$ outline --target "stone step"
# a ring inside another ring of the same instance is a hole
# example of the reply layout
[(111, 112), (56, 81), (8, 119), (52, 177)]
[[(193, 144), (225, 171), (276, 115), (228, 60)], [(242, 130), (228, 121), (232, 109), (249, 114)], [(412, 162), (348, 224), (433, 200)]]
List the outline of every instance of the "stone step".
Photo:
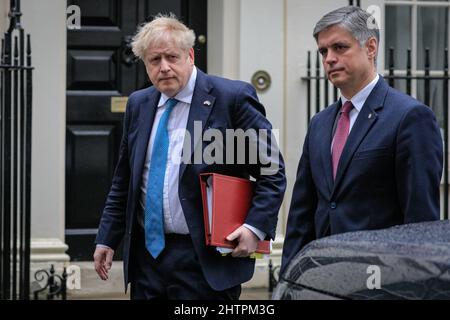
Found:
[[(93, 262), (72, 262), (71, 266), (79, 267), (80, 273), (79, 283), (80, 289), (68, 289), (67, 294), (67, 300), (129, 300), (129, 290), (125, 295), (123, 280), (123, 265), (121, 261), (114, 261), (111, 269), (109, 272), (109, 280), (104, 281), (99, 278), (95, 271)], [(267, 288), (249, 288), (244, 285), (241, 296), (241, 300), (266, 300), (270, 298)]]
[(126, 295), (124, 291), (123, 272), (123, 265), (121, 261), (114, 261), (112, 267), (109, 272), (109, 279), (105, 281), (100, 279), (95, 271), (93, 262), (72, 262), (72, 265), (80, 267), (80, 289), (68, 289), (67, 298), (80, 300), (87, 299), (129, 299), (129, 291)]

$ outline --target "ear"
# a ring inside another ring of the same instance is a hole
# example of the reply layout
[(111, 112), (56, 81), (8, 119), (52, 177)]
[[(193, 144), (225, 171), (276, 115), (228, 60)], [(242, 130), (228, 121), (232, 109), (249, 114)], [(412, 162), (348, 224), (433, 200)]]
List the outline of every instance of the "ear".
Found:
[(194, 65), (195, 61), (194, 49), (192, 48), (190, 48), (189, 51), (189, 57), (191, 61), (191, 64)]
[(373, 62), (374, 61), (377, 55), (378, 46), (378, 42), (376, 38), (374, 37), (370, 37), (366, 42), (366, 46), (365, 44), (367, 54), (369, 59), (370, 58)]

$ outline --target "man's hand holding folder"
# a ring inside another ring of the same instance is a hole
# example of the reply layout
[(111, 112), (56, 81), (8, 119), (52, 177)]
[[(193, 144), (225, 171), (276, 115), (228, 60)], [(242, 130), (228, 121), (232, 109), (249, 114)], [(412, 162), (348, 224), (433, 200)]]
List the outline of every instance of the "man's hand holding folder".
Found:
[(259, 239), (253, 232), (244, 226), (240, 226), (234, 231), (226, 237), (227, 240), (232, 242), (236, 240), (238, 244), (234, 249), (231, 254), (234, 257), (247, 257), (256, 251)]
[(266, 254), (270, 254), (270, 241), (258, 239), (264, 235), (257, 236), (257, 231), (253, 231), (251, 226), (244, 224), (253, 198), (254, 184), (251, 180), (245, 179), (213, 173), (205, 173), (200, 175), (201, 189), (203, 205), (206, 245), (217, 246), (218, 251), (222, 252), (232, 252), (232, 257), (241, 257), (256, 256), (252, 253)]

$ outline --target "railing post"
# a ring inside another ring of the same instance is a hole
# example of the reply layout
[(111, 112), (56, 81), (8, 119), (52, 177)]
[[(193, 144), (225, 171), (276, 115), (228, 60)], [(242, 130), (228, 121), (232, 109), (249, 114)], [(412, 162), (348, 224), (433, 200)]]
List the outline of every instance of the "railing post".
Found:
[(23, 241), (24, 245), (23, 252), (23, 259), (24, 263), (23, 274), (24, 274), (23, 279), (24, 299), (28, 299), (30, 291), (30, 246), (31, 238), (30, 240), (31, 230), (31, 161), (32, 141), (31, 137), (32, 133), (32, 73), (31, 44), (30, 35), (27, 33), (27, 46), (26, 81), (25, 79), (26, 87), (26, 95), (25, 99), (26, 103), (25, 108), (25, 123), (24, 132), (25, 140), (24, 147), (25, 153), (24, 198), (24, 209), (23, 214), (24, 218), (22, 222), (24, 226)]
[(319, 53), (317, 50), (316, 55), (316, 70), (315, 74), (316, 78), (316, 112), (317, 114), (320, 110), (320, 60)]
[(324, 71), (324, 105), (326, 108), (329, 104), (329, 84), (326, 72), (324, 69), (323, 73)]
[(62, 300), (66, 300), (67, 298), (67, 274), (66, 267), (64, 267), (62, 275), (61, 292), (61, 298)]
[(18, 98), (19, 100), (18, 75), (19, 58), (18, 49), (18, 38), (16, 35), (14, 38), (14, 54), (13, 52), (14, 60), (13, 83), (13, 103), (12, 108), (13, 119), (12, 126), (13, 130), (12, 141), (12, 191), (13, 198), (12, 203), (12, 298), (17, 300), (17, 250), (18, 244), (17, 240), (18, 234), (18, 215), (17, 198), (20, 194), (18, 191), (18, 183), (19, 178), (17, 174), (18, 172), (18, 146), (19, 124), (18, 117), (19, 119), (18, 109), (19, 105)]
[[(11, 216), (11, 171), (12, 167), (11, 162), (11, 123), (12, 119), (11, 112), (11, 91), (12, 87), (11, 82), (11, 67), (6, 67), (4, 70), (5, 74), (4, 79), (4, 106), (2, 118), (3, 125), (2, 126), (3, 129), (2, 160), (3, 165), (2, 172), (3, 206), (2, 211), (3, 220), (2, 227), (2, 273), (2, 282), (1, 299), (11, 299), (11, 285), (10, 281), (11, 273), (11, 250), (11, 236), (10, 232)], [(5, 41), (4, 64), (7, 66), (11, 66), (11, 33), (7, 32), (5, 35)]]
[(47, 295), (47, 300), (53, 300), (56, 289), (55, 278), (55, 271), (54, 266), (52, 263), (50, 270), (50, 275), (48, 279), (49, 288), (49, 292)]
[(448, 205), (449, 187), (448, 185), (449, 181), (448, 172), (449, 168), (448, 163), (448, 146), (449, 148), (448, 140), (449, 136), (448, 119), (448, 110), (449, 106), (448, 91), (449, 80), (448, 55), (448, 48), (445, 48), (444, 53), (444, 68), (443, 91), (443, 113), (444, 139), (444, 210), (443, 215), (444, 219), (448, 219)]
[[(0, 68), (0, 194), (3, 194), (4, 190), (3, 183), (3, 179), (4, 175), (3, 170), (3, 157), (4, 135), (3, 125), (4, 113), (4, 76), (5, 70), (2, 68)], [(4, 210), (3, 197), (0, 197), (0, 248), (3, 248), (3, 230), (4, 226), (2, 222), (4, 214)], [(4, 299), (3, 292), (3, 274), (4, 270), (3, 265), (3, 250), (0, 253), (0, 300)], [(4, 64), (5, 48), (5, 42), (3, 38), (1, 41), (1, 49), (0, 64)]]
[(271, 295), (273, 291), (277, 284), (279, 280), (279, 275), (278, 273), (278, 280), (275, 276), (275, 275), (277, 272), (279, 273), (280, 267), (280, 265), (278, 265), (274, 267), (270, 258), (269, 261), (269, 266), (268, 264), (269, 272), (269, 286), (268, 290)]
[(394, 76), (394, 48), (390, 47), (389, 50), (389, 85), (392, 87), (394, 87), (394, 83), (395, 84), (393, 76)]
[(425, 50), (425, 89), (424, 87), (425, 93), (424, 102), (426, 105), (431, 107), (430, 104), (430, 64), (429, 49), (428, 46)]
[(407, 53), (407, 73), (406, 86), (406, 90), (408, 95), (411, 95), (411, 50), (412, 49), (408, 48)]
[(2, 40), (0, 63), (0, 218), (0, 299), (29, 299), (30, 245), (30, 208), (31, 148), (31, 132), (26, 130), (31, 127), (31, 92), (32, 88), (31, 71), (31, 52), (30, 50), (28, 67), (25, 63), (24, 31), (21, 24), (20, 0), (10, 0), (9, 27)]
[(25, 151), (26, 158), (25, 169), (25, 202), (24, 217), (25, 215), (24, 224), (25, 224), (24, 241), (25, 246), (24, 251), (24, 260), (26, 269), (24, 269), (25, 281), (25, 297), (29, 296), (30, 258), (31, 212), (31, 164), (32, 138), (31, 140), (32, 132), (32, 92), (33, 88), (32, 83), (32, 72), (31, 43), (30, 36), (28, 33), (27, 38), (27, 53), (26, 86), (26, 108), (25, 145), (26, 150)]
[(311, 51), (308, 51), (307, 54), (307, 121), (308, 127), (311, 117)]
[[(359, 7), (361, 6), (360, 1), (361, 0), (356, 0), (356, 6)], [(349, 0), (349, 6), (353, 6), (354, 5), (354, 1), (353, 0)]]

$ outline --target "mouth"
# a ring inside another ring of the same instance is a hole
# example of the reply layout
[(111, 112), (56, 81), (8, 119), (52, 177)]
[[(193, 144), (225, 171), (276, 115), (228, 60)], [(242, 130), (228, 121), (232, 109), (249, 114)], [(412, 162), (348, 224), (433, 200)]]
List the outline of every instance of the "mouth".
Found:
[(329, 71), (328, 70), (328, 75), (330, 76), (336, 73), (343, 71), (343, 69), (334, 69)]
[(168, 77), (164, 78), (161, 78), (159, 79), (160, 83), (162, 81), (168, 81), (173, 79), (173, 77)]

